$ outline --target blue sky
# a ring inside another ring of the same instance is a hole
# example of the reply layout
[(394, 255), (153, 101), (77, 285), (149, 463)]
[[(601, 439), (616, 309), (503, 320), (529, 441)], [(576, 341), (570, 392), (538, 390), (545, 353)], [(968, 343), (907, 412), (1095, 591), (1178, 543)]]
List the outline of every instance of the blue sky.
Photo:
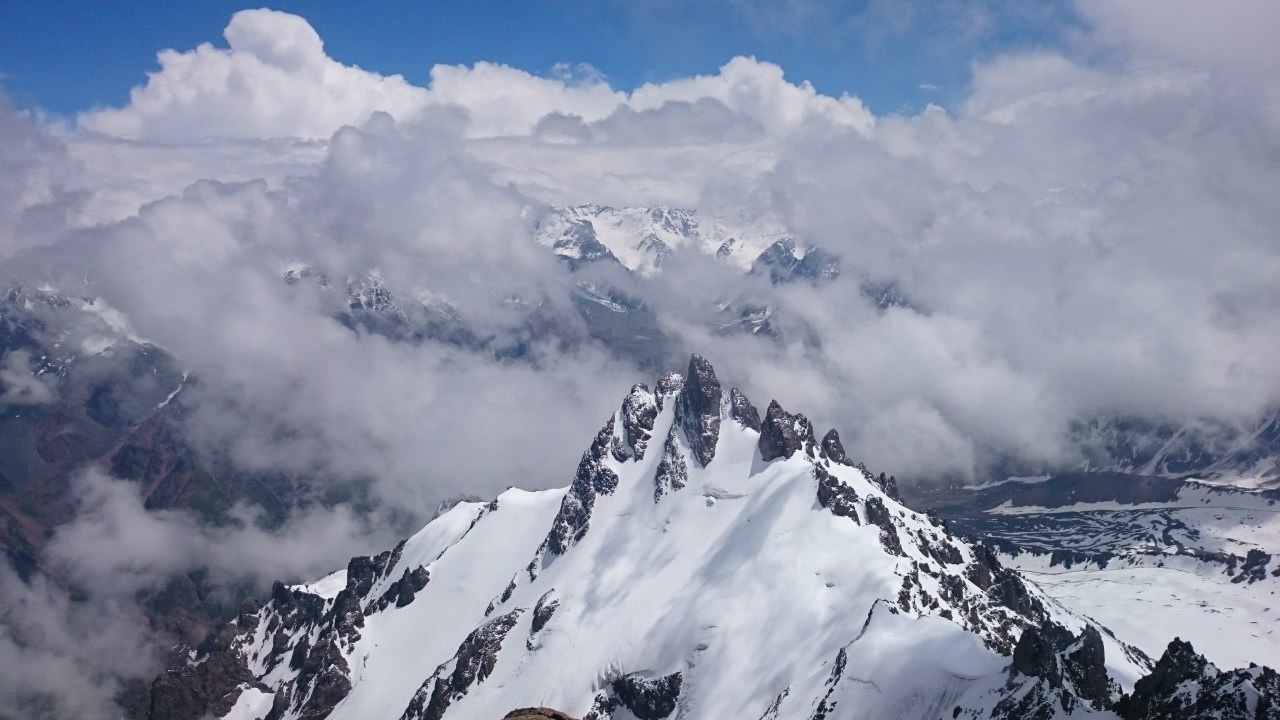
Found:
[[(588, 63), (601, 71), (615, 88), (628, 90), (645, 82), (712, 72), (734, 55), (751, 55), (780, 64), (792, 81), (809, 80), (824, 94), (855, 93), (876, 113), (913, 112), (932, 101), (948, 107), (964, 94), (972, 63), (1003, 52), (1033, 48), (1062, 48), (1077, 23), (1069, 7), (1059, 2), (932, 4), (914, 1), (827, 3), (801, 1), (715, 0), (700, 3), (549, 0), (542, 2), (384, 2), (364, 4), (280, 0), (268, 6), (305, 16), (325, 41), (327, 53), (337, 60), (386, 74), (399, 73), (418, 86), (425, 84), (432, 64), (496, 61), (545, 75), (558, 63)], [(222, 31), (233, 12), (255, 5), (221, 0), (185, 2), (62, 0), (60, 2), (11, 2), (0, 25), (0, 76), (14, 104), (66, 115), (95, 106), (124, 104), (130, 88), (145, 81), (145, 72), (156, 69), (155, 53), (162, 48), (188, 50), (205, 41), (224, 48)]]

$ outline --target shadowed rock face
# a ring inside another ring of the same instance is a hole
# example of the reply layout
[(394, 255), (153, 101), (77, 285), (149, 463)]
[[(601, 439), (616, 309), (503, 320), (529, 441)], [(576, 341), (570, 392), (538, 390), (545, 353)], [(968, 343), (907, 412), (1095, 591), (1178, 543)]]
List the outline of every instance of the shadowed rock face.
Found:
[(1201, 718), (1241, 718), (1265, 720), (1280, 720), (1280, 675), (1271, 668), (1253, 665), (1248, 668), (1222, 672), (1195, 651), (1191, 644), (1175, 638), (1168, 646), (1150, 674), (1136, 682), (1132, 693), (1120, 699), (1114, 710), (1126, 720)]
[(895, 526), (887, 508), (879, 497), (869, 497), (864, 505), (868, 522), (880, 528), (880, 542), (886, 551), (895, 555), (904, 555), (902, 545)]
[(767, 462), (780, 458), (787, 458), (801, 449), (812, 453), (812, 447), (816, 444), (811, 424), (804, 416), (799, 414), (793, 415), (784, 411), (775, 399), (769, 404), (761, 429), (761, 434), (758, 445), (763, 460)]
[(559, 601), (553, 597), (554, 590), (549, 590), (540, 597), (534, 609), (534, 615), (531, 624), (531, 634), (537, 634), (550, 620), (559, 606)]
[(683, 488), (687, 482), (687, 467), (679, 450), (675, 426), (668, 434), (664, 447), (663, 455), (656, 470), (654, 498), (656, 503), (665, 493), (673, 492)]
[(574, 543), (583, 537), (589, 528), (591, 512), (598, 494), (610, 494), (617, 488), (618, 476), (603, 463), (610, 453), (615, 423), (611, 416), (581, 460), (573, 482), (563, 501), (545, 543), (547, 549), (553, 554), (562, 555)]
[(688, 442), (693, 457), (704, 467), (711, 463), (714, 457), (720, 429), (720, 407), (722, 396), (721, 386), (710, 363), (700, 355), (695, 354), (691, 357), (684, 384), (677, 398), (676, 416)]
[(470, 633), (461, 644), (452, 660), (441, 665), (432, 676), (428, 677), (413, 697), (403, 715), (401, 720), (440, 720), (454, 700), (463, 698), (473, 685), (483, 682), (493, 671), (504, 640), (522, 613), (522, 609), (515, 609), (509, 613), (492, 619)]
[(819, 505), (829, 510), (835, 515), (849, 518), (855, 522), (860, 524), (857, 508), (859, 497), (854, 490), (841, 482), (820, 466), (815, 465), (814, 474), (818, 481), (817, 494)]
[(1006, 686), (1006, 695), (993, 710), (992, 718), (1048, 720), (1064, 713), (1073, 714), (1084, 703), (1096, 711), (1111, 709), (1119, 692), (1119, 687), (1106, 673), (1104, 647), (1101, 635), (1094, 626), (1086, 626), (1078, 636), (1062, 626), (1047, 619), (1027, 628), (1015, 646)]
[(1091, 703), (1095, 709), (1102, 709), (1110, 703), (1114, 685), (1107, 674), (1105, 667), (1105, 655), (1102, 637), (1094, 626), (1088, 625), (1082, 631), (1078, 647), (1067, 655), (1065, 664), (1067, 675), (1071, 678), (1079, 697)]
[(188, 666), (162, 674), (153, 682), (149, 717), (176, 720), (196, 720), (211, 712), (220, 716), (229, 711), (241, 694), (240, 686), (245, 683), (255, 684), (255, 679), (248, 669), (243, 657), (238, 652), (214, 652), (203, 664)]
[(1011, 674), (1043, 679), (1047, 681), (1050, 687), (1057, 688), (1062, 687), (1062, 673), (1058, 660), (1057, 653), (1069, 645), (1073, 639), (1071, 633), (1061, 626), (1051, 623), (1047, 623), (1040, 627), (1030, 627), (1025, 631), (1015, 647), (1011, 667)]
[(505, 715), (503, 720), (574, 720), (576, 719), (564, 713), (544, 707), (537, 708), (523, 708), (514, 710)]
[(761, 421), (757, 410), (750, 402), (744, 394), (736, 388), (730, 390), (730, 405), (729, 409), (730, 417), (737, 421), (745, 427), (759, 432), (761, 428)]
[(635, 460), (642, 460), (649, 442), (658, 410), (654, 397), (645, 384), (636, 384), (622, 403), (622, 419), (625, 442)]
[(886, 477), (885, 473), (881, 472), (877, 477), (873, 478), (873, 482), (889, 497), (899, 502), (902, 501), (899, 489), (896, 482), (896, 478), (892, 476)]
[(832, 462), (849, 466), (853, 466), (853, 463), (848, 458), (837, 431), (833, 428), (828, 431), (824, 436), (821, 442), (821, 455)]
[(614, 681), (612, 687), (620, 704), (629, 710), (640, 720), (660, 720), (669, 716), (674, 712), (680, 694), (682, 683), (682, 673), (676, 672), (660, 678), (647, 678), (636, 675), (628, 675)]

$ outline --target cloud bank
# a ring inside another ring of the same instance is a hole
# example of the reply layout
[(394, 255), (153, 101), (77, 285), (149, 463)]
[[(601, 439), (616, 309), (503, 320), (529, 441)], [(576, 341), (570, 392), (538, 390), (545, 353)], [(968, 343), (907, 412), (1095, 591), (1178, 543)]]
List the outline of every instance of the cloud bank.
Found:
[[(348, 444), (412, 446), (413, 432), (440, 414), (420, 368), (468, 366), (467, 389), (500, 383), (446, 347), (396, 345), (376, 336), (352, 336), (306, 298), (277, 282), (281, 266), (303, 262), (339, 278), (375, 273), (390, 287), (443, 299), (508, 342), (522, 342), (510, 301), (545, 303), (561, 339), (582, 337), (560, 267), (528, 241), (530, 209), (541, 203), (696, 207), (704, 216), (769, 218), (844, 259), (846, 277), (822, 289), (776, 288), (688, 259), (698, 276), (672, 271), (638, 288), (681, 347), (732, 358), (741, 379), (843, 427), (869, 461), (916, 475), (974, 477), (993, 448), (1042, 463), (1070, 460), (1064, 434), (1071, 420), (1125, 412), (1178, 421), (1207, 416), (1245, 421), (1278, 401), (1280, 382), (1266, 360), (1277, 348), (1276, 163), (1273, 55), (1256, 42), (1218, 51), (1216, 33), (1173, 13), (1174, 32), (1157, 40), (1143, 29), (1161, 8), (1084, 4), (1076, 55), (1022, 52), (974, 67), (971, 93), (953, 114), (933, 106), (914, 116), (871, 116), (854, 97), (830, 98), (753, 58), (733, 58), (715, 74), (616, 91), (596, 72), (533, 74), (502, 65), (437, 66), (423, 88), (336, 63), (303, 18), (267, 10), (237, 12), (225, 32), (228, 47), (161, 52), (161, 66), (125, 107), (87, 111), (63, 143), (98, 185), (72, 189), (119, 210), (141, 200), (127, 222), (71, 230), (66, 242), (98, 291), (200, 371), (264, 406), (252, 414), (294, 428), (343, 459), (369, 457)], [(713, 336), (699, 313), (722, 297), (760, 297), (807, 328), (779, 346)], [(582, 399), (602, 390), (567, 378), (626, 376), (626, 370), (575, 340), (570, 356), (544, 344), (536, 372), (499, 365), (502, 377)], [(858, 293), (863, 279), (892, 281), (924, 311), (870, 309)], [(408, 451), (389, 453), (400, 485), (424, 460)], [(1270, 8), (1258, 4), (1229, 19), (1240, 26), (1265, 24)], [(189, 167), (164, 179), (145, 169), (177, 154)], [(190, 316), (211, 314), (220, 322), (192, 334)], [(355, 464), (343, 471), (387, 475), (387, 466)], [(354, 384), (358, 366), (387, 369)], [(399, 389), (407, 381), (423, 390), (407, 402)], [(161, 269), (138, 273), (147, 258), (163, 258)], [(911, 450), (917, 435), (937, 451)], [(494, 474), (510, 481), (522, 472), (498, 468)], [(497, 417), (521, 412), (514, 402)]]

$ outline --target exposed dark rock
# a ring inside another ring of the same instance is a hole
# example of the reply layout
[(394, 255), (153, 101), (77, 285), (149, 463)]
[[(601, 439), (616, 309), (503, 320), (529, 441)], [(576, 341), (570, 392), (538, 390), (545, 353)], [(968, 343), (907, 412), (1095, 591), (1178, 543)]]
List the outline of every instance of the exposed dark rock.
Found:
[(622, 409), (623, 435), (625, 444), (630, 448), (631, 454), (637, 461), (643, 459), (652, 432), (658, 409), (654, 396), (644, 384), (636, 384), (623, 402)]
[(932, 539), (922, 532), (916, 540), (928, 555), (943, 565), (958, 565), (964, 562), (964, 556), (960, 554), (960, 549), (945, 538), (941, 539)]
[(400, 720), (440, 720), (451, 703), (465, 696), (471, 687), (486, 680), (495, 667), (503, 641), (524, 610), (518, 608), (510, 612), (492, 619), (470, 633), (463, 641), (452, 659), (438, 667), (433, 675), (427, 678), (415, 694)]
[(1251, 583), (1266, 579), (1266, 568), (1272, 556), (1260, 549), (1255, 548), (1249, 550), (1238, 574), (1232, 580), (1233, 584), (1245, 582)]
[(687, 467), (679, 449), (676, 427), (673, 425), (667, 437), (664, 447), (663, 454), (655, 473), (655, 483), (654, 496), (655, 502), (659, 500), (663, 494), (676, 491), (684, 487), (687, 481)]
[(675, 419), (683, 431), (693, 457), (704, 467), (710, 464), (714, 457), (720, 429), (720, 407), (722, 396), (721, 386), (710, 363), (700, 355), (692, 354), (684, 384), (676, 400)]
[(410, 573), (410, 580), (413, 591), (418, 592), (425, 588), (430, 580), (430, 573), (425, 567), (420, 565)]
[(660, 678), (649, 678), (633, 674), (624, 676), (614, 680), (611, 687), (619, 703), (628, 709), (640, 720), (660, 720), (669, 716), (674, 712), (680, 694), (682, 683), (682, 675), (679, 671)]
[(1045, 620), (1027, 628), (1015, 646), (1004, 697), (994, 707), (992, 717), (1011, 720), (1026, 718), (1045, 720), (1074, 712), (1080, 703), (1086, 703), (1096, 711), (1110, 709), (1120, 687), (1106, 674), (1104, 650), (1101, 636), (1095, 627), (1086, 626), (1078, 637), (1053, 621)]
[(295, 646), (290, 658), (289, 667), (292, 670), (300, 670), (303, 666), (310, 652), (311, 646), (309, 636), (304, 634)]
[(829, 510), (835, 515), (852, 519), (856, 523), (860, 523), (857, 508), (859, 498), (856, 492), (836, 478), (819, 465), (814, 465), (814, 474), (817, 481), (817, 498), (820, 506)]
[(767, 462), (780, 458), (787, 458), (796, 452), (802, 450), (811, 453), (815, 442), (811, 423), (801, 414), (792, 415), (784, 411), (775, 399), (770, 403), (761, 427), (761, 434), (758, 445), (763, 460)]
[(523, 708), (511, 711), (502, 720), (576, 720), (565, 713), (543, 707), (538, 708)]
[(996, 574), (1003, 569), (993, 549), (985, 543), (980, 543), (973, 546), (974, 550), (974, 559), (966, 570), (966, 577), (982, 590), (988, 590), (992, 587)]
[(597, 694), (594, 698), (592, 707), (584, 717), (583, 720), (611, 720), (614, 711), (616, 711), (619, 705), (618, 700), (610, 694), (601, 692)]
[(545, 548), (554, 555), (562, 555), (588, 532), (592, 508), (598, 494), (610, 494), (616, 490), (619, 476), (603, 464), (610, 452), (611, 442), (614, 435), (614, 417), (610, 417), (580, 461), (574, 480), (565, 496), (544, 544)]
[(531, 623), (531, 633), (535, 634), (539, 632), (550, 620), (559, 605), (559, 601), (552, 597), (554, 590), (549, 590), (540, 597), (535, 606), (534, 613)]
[[(359, 598), (352, 590), (344, 588), (331, 600), (275, 582), (272, 589), (270, 603), (265, 609), (266, 634), (272, 642), (263, 663), (268, 672), (287, 660), (288, 667), (297, 672), (297, 676), (276, 689), (270, 717), (281, 718), (288, 715), (315, 720), (325, 717), (349, 694), (351, 687), (346, 651), (358, 639), (364, 620)], [(207, 692), (207, 674), (233, 662), (244, 668), (243, 673), (233, 675), (228, 682), (255, 684), (256, 680), (249, 674), (240, 645), (253, 636), (261, 621), (257, 602), (245, 602), (235, 623), (202, 644), (198, 651), (201, 661), (160, 677), (152, 694), (152, 705), (161, 704), (150, 716), (154, 720), (181, 716), (170, 714), (165, 693), (207, 698), (206, 706), (196, 716), (211, 713), (219, 717), (229, 711), (234, 699), (230, 693), (219, 696)], [(256, 684), (266, 693), (272, 689)], [(181, 687), (164, 687), (165, 683)]]
[(1032, 678), (1038, 678), (1047, 681), (1050, 687), (1057, 689), (1061, 688), (1063, 680), (1058, 661), (1057, 653), (1067, 647), (1073, 640), (1073, 635), (1065, 628), (1050, 621), (1038, 626), (1033, 626), (1026, 629), (1015, 646), (1010, 669), (1011, 679), (1019, 675)]
[(668, 371), (661, 374), (656, 384), (655, 403), (659, 411), (663, 410), (665, 398), (680, 391), (685, 381), (685, 377), (674, 371)]
[(1167, 647), (1150, 674), (1135, 683), (1134, 691), (1123, 700), (1118, 709), (1123, 718), (1149, 718), (1162, 714), (1170, 717), (1183, 703), (1177, 697), (1179, 688), (1187, 681), (1199, 681), (1205, 679), (1211, 666), (1204, 657), (1195, 652), (1191, 644), (1175, 638)]
[(821, 442), (821, 456), (835, 463), (853, 467), (853, 463), (848, 458), (844, 449), (837, 431), (833, 428), (828, 431), (824, 436)]
[(287, 682), (274, 694), (271, 708), (263, 720), (282, 720), (288, 712), (292, 699), (292, 682)]
[(1062, 566), (1066, 569), (1070, 569), (1074, 565), (1087, 563), (1093, 561), (1098, 561), (1101, 566), (1105, 567), (1105, 561), (1099, 561), (1099, 556), (1098, 554), (1065, 549), (1055, 549), (1050, 555), (1050, 567)]
[(879, 475), (872, 480), (887, 496), (896, 501), (901, 502), (901, 496), (896, 482), (896, 478), (891, 476), (887, 477), (882, 471)]
[(365, 615), (372, 614), (369, 609), (376, 608), (375, 612), (384, 609), (393, 602), (397, 608), (402, 608), (413, 602), (417, 592), (425, 588), (430, 579), (430, 574), (422, 565), (412, 570), (406, 567), (401, 578), (389, 586), (377, 603), (366, 608)]
[(1216, 718), (1235, 720), (1280, 720), (1280, 676), (1271, 668), (1253, 665), (1248, 668), (1222, 672), (1197, 653), (1189, 643), (1176, 639), (1170, 643), (1150, 674), (1136, 682), (1132, 693), (1122, 698), (1115, 708), (1117, 713), (1127, 720), (1149, 719)]
[(993, 575), (993, 580), (989, 593), (998, 604), (1012, 611), (1023, 618), (1033, 622), (1046, 616), (1046, 612), (1041, 601), (1032, 595), (1018, 573), (1008, 568), (1000, 567)]
[(1089, 703), (1097, 710), (1102, 710), (1110, 705), (1118, 688), (1106, 672), (1104, 647), (1101, 635), (1093, 625), (1087, 625), (1082, 631), (1077, 646), (1064, 657), (1064, 670), (1074, 686), (1076, 695)]
[(353, 593), (344, 589), (336, 595), (330, 608), (322, 617), (320, 623), (325, 630), (332, 630), (345, 639), (358, 639), (359, 635), (357, 629), (364, 626), (364, 617), (359, 598)]
[(149, 717), (153, 720), (197, 720), (211, 713), (218, 716), (225, 715), (241, 695), (240, 685), (256, 681), (246, 664), (243, 656), (237, 650), (227, 649), (211, 654), (199, 665), (189, 665), (162, 673), (152, 684)]
[[(847, 648), (842, 647), (838, 652), (830, 675), (825, 683), (827, 690), (823, 697), (819, 701), (809, 720), (826, 720), (835, 709), (838, 703), (833, 696), (847, 666)], [(871, 620), (869, 614), (867, 622)]]
[(761, 428), (761, 421), (757, 410), (743, 393), (735, 387), (730, 390), (729, 413), (731, 418), (737, 421), (745, 427), (759, 432)]
[(384, 552), (372, 557), (364, 556), (356, 556), (349, 560), (347, 570), (346, 587), (355, 597), (363, 599), (367, 597), (376, 581), (382, 578), (385, 572), (397, 563), (406, 541), (402, 540), (393, 550)]
[(336, 705), (350, 693), (352, 686), (349, 678), (350, 670), (345, 657), (334, 636), (330, 634), (322, 637), (311, 650), (295, 681), (295, 687), (300, 689), (296, 696), (302, 706), (294, 708), (299, 719), (320, 720), (328, 716)]
[(864, 506), (868, 522), (880, 528), (880, 542), (886, 551), (895, 555), (905, 555), (895, 526), (887, 508), (879, 497), (869, 497), (865, 502)]
[[(281, 629), (288, 631), (318, 625), (325, 616), (326, 601), (319, 596), (288, 587), (277, 580), (273, 585), (271, 599), (274, 605), (268, 628), (272, 629), (277, 623)], [(352, 597), (350, 593), (345, 597)]]

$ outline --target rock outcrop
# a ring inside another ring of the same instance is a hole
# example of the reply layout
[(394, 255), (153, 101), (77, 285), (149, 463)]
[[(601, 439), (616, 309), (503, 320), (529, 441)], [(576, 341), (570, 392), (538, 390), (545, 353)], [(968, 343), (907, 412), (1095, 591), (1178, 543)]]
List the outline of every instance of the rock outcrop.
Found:
[(504, 716), (502, 720), (574, 720), (576, 719), (564, 713), (544, 707), (536, 708), (522, 708), (511, 711)]
[(559, 511), (544, 543), (546, 550), (554, 555), (563, 555), (572, 544), (581, 539), (589, 529), (591, 514), (597, 495), (611, 493), (617, 488), (618, 476), (614, 471), (605, 466), (604, 461), (610, 454), (614, 432), (615, 419), (611, 416), (581, 459), (573, 481), (563, 500)]
[(441, 720), (451, 703), (465, 696), (472, 686), (483, 682), (493, 671), (503, 642), (523, 611), (518, 609), (492, 619), (469, 634), (464, 640), (451, 660), (438, 667), (433, 675), (426, 679), (412, 699), (400, 720)]
[(1132, 693), (1122, 698), (1115, 709), (1124, 720), (1180, 720), (1184, 718), (1212, 718), (1222, 720), (1280, 720), (1280, 675), (1271, 668), (1255, 665), (1246, 668), (1223, 672), (1197, 653), (1190, 643), (1175, 638), (1167, 647), (1150, 674), (1136, 682)]
[(624, 443), (630, 450), (630, 455), (637, 460), (643, 460), (649, 442), (658, 410), (654, 396), (644, 384), (638, 384), (633, 387), (623, 402), (621, 410)]
[(799, 414), (794, 415), (785, 412), (775, 399), (769, 405), (762, 423), (758, 446), (763, 460), (767, 462), (781, 458), (788, 458), (796, 452), (803, 451), (812, 454), (815, 441), (812, 426), (804, 416)]
[(682, 430), (694, 459), (704, 467), (710, 464), (714, 458), (720, 430), (722, 389), (711, 365), (703, 356), (693, 354), (690, 360), (684, 383), (676, 401), (676, 419)]
[(758, 432), (761, 430), (761, 422), (758, 411), (743, 393), (736, 388), (731, 388), (729, 399), (729, 413), (730, 417), (745, 427)]

